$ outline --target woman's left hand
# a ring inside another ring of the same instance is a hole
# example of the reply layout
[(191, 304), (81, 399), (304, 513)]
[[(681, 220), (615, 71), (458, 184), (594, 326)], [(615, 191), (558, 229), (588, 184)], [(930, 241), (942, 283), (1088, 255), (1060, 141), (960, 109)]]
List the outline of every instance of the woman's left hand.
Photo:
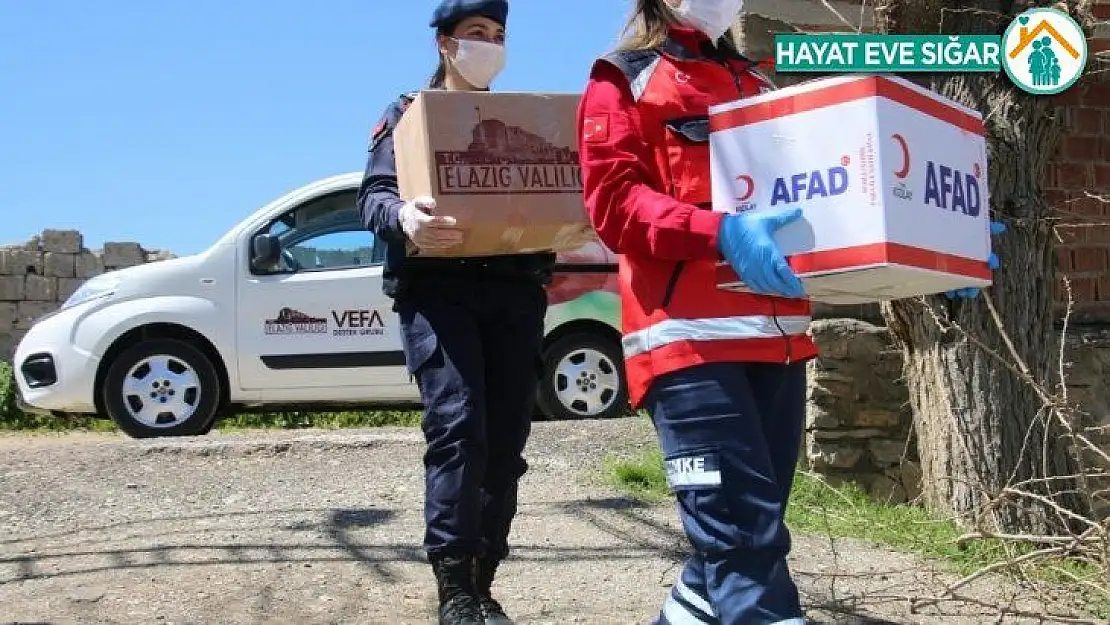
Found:
[[(979, 288), (972, 287), (970, 288), (959, 289), (946, 292), (946, 296), (950, 299), (974, 299), (981, 293)], [(1001, 222), (991, 221), (990, 226), (991, 234), (996, 236), (1005, 232), (1006, 228), (1005, 224)], [(988, 265), (992, 271), (997, 270), (1000, 266), (1000, 260), (996, 253), (992, 252), (988, 258)]]

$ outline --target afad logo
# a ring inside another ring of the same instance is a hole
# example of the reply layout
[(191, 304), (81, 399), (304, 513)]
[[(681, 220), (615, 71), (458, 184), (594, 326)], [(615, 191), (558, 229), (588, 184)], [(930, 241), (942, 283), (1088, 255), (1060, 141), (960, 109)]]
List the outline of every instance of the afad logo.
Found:
[(973, 164), (971, 172), (965, 173), (943, 164), (937, 164), (932, 161), (926, 161), (924, 200), (925, 205), (932, 205), (940, 209), (954, 212), (958, 211), (967, 216), (976, 217), (980, 215), (982, 194), (980, 186), (982, 171), (978, 163)]
[[(814, 170), (776, 178), (773, 183), (770, 201), (771, 206), (782, 204), (794, 204), (820, 197), (826, 198), (843, 194), (848, 190), (849, 178), (847, 167), (851, 162), (849, 156), (841, 156), (841, 165), (822, 170)], [(751, 200), (756, 190), (756, 185), (752, 177), (746, 173), (736, 176), (737, 201), (736, 212), (751, 210), (758, 205)]]
[(1087, 63), (1088, 47), (1083, 31), (1077, 22), (1065, 12), (1055, 8), (1042, 7), (1027, 10), (1008, 26), (1002, 37), (1002, 67), (1014, 84), (1026, 92), (1037, 95), (1050, 95), (1057, 94), (1071, 87), (1080, 77)]
[[(982, 172), (980, 164), (975, 162), (972, 166), (972, 171), (966, 174), (947, 165), (926, 161), (925, 170), (924, 203), (944, 210), (957, 211), (972, 217), (978, 216), (981, 208), (981, 190), (980, 183)], [(902, 134), (896, 133), (890, 137), (901, 149), (902, 157), (900, 166), (895, 168), (892, 172), (896, 180), (891, 190), (894, 196), (907, 201), (913, 199), (912, 181), (907, 181), (912, 170), (912, 160), (908, 143)]]
[(815, 170), (797, 173), (787, 177), (779, 177), (775, 179), (770, 202), (771, 206), (782, 204), (794, 204), (820, 197), (826, 198), (844, 194), (848, 190), (849, 182), (849, 176), (847, 168), (851, 163), (850, 157), (844, 154), (840, 161), (840, 165), (823, 170)]

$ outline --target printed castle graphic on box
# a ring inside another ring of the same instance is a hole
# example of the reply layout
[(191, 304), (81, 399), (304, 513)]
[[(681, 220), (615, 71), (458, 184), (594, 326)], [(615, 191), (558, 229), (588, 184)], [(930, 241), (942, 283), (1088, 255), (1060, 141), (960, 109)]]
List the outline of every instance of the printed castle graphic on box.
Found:
[(481, 108), (477, 108), (471, 141), (465, 151), (435, 151), (434, 156), (437, 167), (437, 182), (441, 194), (539, 194), (582, 193), (581, 176), (577, 149), (556, 146), (538, 134), (493, 118), (483, 119)]
[(281, 309), (276, 318), (265, 321), (264, 326), (266, 335), (305, 334), (326, 334), (328, 330), (328, 321), (324, 318), (317, 318), (295, 310), (291, 308), (286, 307)]

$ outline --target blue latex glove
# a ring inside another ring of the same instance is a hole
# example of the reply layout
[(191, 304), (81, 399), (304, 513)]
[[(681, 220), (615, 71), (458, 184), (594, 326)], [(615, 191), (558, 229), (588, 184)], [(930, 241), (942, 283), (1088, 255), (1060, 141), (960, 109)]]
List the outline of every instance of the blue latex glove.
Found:
[(800, 217), (803, 211), (797, 207), (765, 211), (749, 211), (726, 215), (722, 220), (718, 235), (718, 248), (727, 261), (749, 288), (758, 293), (801, 299), (805, 294), (803, 285), (789, 266), (772, 237), (775, 231)]
[[(980, 289), (976, 288), (965, 288), (946, 292), (946, 296), (950, 299), (975, 299), (980, 293)], [(1006, 228), (1004, 223), (992, 221), (990, 224), (990, 230), (992, 235), (998, 235), (1005, 232)], [(988, 256), (988, 264), (991, 270), (997, 270), (1000, 265), (999, 257), (993, 252)]]

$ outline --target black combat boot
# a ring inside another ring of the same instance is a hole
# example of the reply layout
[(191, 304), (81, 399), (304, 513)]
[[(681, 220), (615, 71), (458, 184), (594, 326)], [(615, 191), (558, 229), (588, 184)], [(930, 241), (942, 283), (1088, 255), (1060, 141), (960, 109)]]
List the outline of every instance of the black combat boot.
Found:
[(476, 594), (472, 575), (474, 568), (473, 558), (456, 556), (443, 556), (431, 560), (438, 587), (439, 611), (439, 625), (483, 625), (483, 620)]
[(499, 561), (485, 558), (479, 558), (475, 565), (475, 576), (476, 588), (485, 625), (515, 625), (513, 621), (506, 615), (502, 607), (491, 595), (491, 589)]

